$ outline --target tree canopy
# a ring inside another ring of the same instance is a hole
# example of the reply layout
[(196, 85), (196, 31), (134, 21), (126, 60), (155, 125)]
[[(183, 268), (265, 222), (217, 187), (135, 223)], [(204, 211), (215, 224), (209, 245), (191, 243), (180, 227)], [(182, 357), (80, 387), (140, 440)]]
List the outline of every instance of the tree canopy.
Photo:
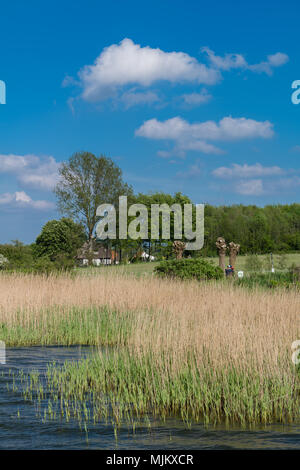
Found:
[(48, 257), (51, 261), (55, 261), (61, 256), (71, 259), (76, 255), (77, 251), (83, 244), (86, 239), (86, 237), (83, 226), (68, 218), (63, 218), (59, 220), (51, 220), (45, 224), (40, 235), (36, 238), (35, 253), (37, 257)]
[(58, 207), (61, 213), (83, 224), (84, 225), (89, 242), (92, 238), (97, 218), (96, 212), (98, 206), (105, 203), (118, 205), (118, 196), (129, 196), (133, 194), (132, 188), (128, 184), (123, 181), (121, 169), (109, 158), (103, 155), (98, 157), (91, 153), (87, 152), (77, 152), (72, 155), (67, 162), (62, 163), (59, 170), (60, 179), (55, 189)]

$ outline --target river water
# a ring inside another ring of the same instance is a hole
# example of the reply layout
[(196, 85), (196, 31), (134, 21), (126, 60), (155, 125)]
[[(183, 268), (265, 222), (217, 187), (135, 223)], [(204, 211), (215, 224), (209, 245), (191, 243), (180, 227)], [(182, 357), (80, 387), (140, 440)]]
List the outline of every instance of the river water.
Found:
[(6, 352), (6, 365), (0, 364), (0, 449), (104, 449), (108, 450), (121, 449), (177, 450), (208, 449), (300, 449), (300, 424), (281, 425), (277, 424), (249, 429), (242, 429), (238, 427), (226, 428), (220, 425), (216, 427), (197, 424), (187, 428), (178, 419), (169, 419), (165, 422), (152, 421), (151, 433), (147, 427), (137, 429), (134, 435), (125, 425), (120, 431), (116, 442), (113, 426), (103, 423), (98, 423), (89, 428), (88, 439), (85, 432), (80, 430), (76, 420), (67, 421), (58, 419), (44, 422), (37, 413), (34, 403), (24, 400), (21, 388), (16, 381), (17, 390), (12, 391), (12, 372), (16, 375), (22, 370), (26, 373), (33, 369), (42, 372), (46, 370), (48, 364), (54, 361), (59, 365), (68, 360), (76, 360), (85, 357), (91, 353), (91, 348), (85, 347), (27, 347), (25, 348), (9, 348)]

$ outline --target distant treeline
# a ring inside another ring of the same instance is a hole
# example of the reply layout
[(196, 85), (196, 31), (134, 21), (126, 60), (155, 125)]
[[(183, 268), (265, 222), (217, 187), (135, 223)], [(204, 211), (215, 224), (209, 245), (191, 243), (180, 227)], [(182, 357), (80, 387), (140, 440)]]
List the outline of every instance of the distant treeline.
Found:
[(288, 205), (269, 205), (264, 207), (237, 205), (216, 207), (209, 205), (205, 205), (205, 241), (203, 251), (204, 256), (211, 256), (216, 254), (216, 249), (215, 244), (217, 237), (222, 236), (228, 242), (233, 241), (241, 245), (241, 254), (252, 253), (262, 254), (273, 252), (291, 252), (300, 250), (300, 204), (296, 203)]
[[(264, 207), (237, 205), (216, 207), (209, 205), (205, 205), (205, 239), (203, 249), (197, 252), (190, 252), (190, 256), (216, 256), (216, 239), (220, 236), (224, 237), (227, 242), (233, 241), (241, 245), (240, 254), (248, 254), (286, 253), (300, 250), (300, 204), (295, 203), (290, 205), (269, 205)], [(75, 251), (84, 242), (84, 235), (80, 233), (76, 224), (72, 228), (74, 223), (67, 219), (60, 219), (60, 222), (50, 220), (44, 227), (42, 233), (32, 245), (24, 245), (16, 239), (9, 244), (0, 245), (0, 253), (9, 260), (9, 266), (13, 268), (27, 268), (31, 266), (48, 267), (47, 260), (63, 265), (68, 261), (74, 260)], [(172, 239), (167, 243), (150, 240), (144, 244), (145, 250), (151, 243), (151, 251), (157, 259), (173, 257), (172, 248)], [(178, 193), (174, 198), (168, 195), (161, 194), (139, 197), (139, 201), (145, 203), (145, 198), (149, 199), (149, 203), (155, 202), (159, 203), (166, 202), (170, 204), (174, 202), (186, 203), (191, 201)], [(141, 243), (128, 240), (122, 240), (122, 248), (123, 258), (131, 259), (132, 255), (141, 247)], [(71, 226), (69, 231), (63, 230), (59, 227), (67, 222)], [(119, 244), (115, 242), (116, 249)]]

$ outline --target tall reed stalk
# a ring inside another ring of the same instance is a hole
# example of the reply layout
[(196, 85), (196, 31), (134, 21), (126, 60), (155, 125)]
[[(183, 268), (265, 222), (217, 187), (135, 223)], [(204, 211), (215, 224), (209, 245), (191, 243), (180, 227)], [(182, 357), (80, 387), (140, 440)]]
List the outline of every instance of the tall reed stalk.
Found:
[(117, 421), (133, 413), (140, 416), (150, 413), (165, 416), (178, 413), (182, 418), (211, 421), (258, 422), (286, 421), (299, 419), (300, 402), (298, 373), (291, 359), (291, 343), (300, 336), (299, 307), (299, 293), (295, 291), (277, 291), (245, 290), (230, 284), (226, 286), (215, 283), (180, 282), (149, 278), (145, 279), (107, 274), (93, 278), (63, 276), (51, 277), (16, 275), (12, 276), (0, 275), (0, 322), (3, 335), (9, 344), (84, 344), (115, 345), (114, 350), (107, 353), (100, 349), (97, 357), (75, 365), (68, 364), (61, 370), (52, 369), (47, 381), (66, 399), (79, 400), (92, 392), (99, 414), (108, 413), (106, 405), (108, 396), (110, 410)]

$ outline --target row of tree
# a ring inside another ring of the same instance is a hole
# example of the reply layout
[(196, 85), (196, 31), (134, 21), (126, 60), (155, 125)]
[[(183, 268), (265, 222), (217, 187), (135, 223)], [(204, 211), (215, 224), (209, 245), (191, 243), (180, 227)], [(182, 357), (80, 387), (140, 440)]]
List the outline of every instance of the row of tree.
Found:
[[(123, 181), (121, 169), (110, 159), (102, 155), (98, 157), (88, 152), (80, 152), (71, 156), (69, 160), (61, 165), (59, 182), (55, 189), (58, 207), (63, 217), (62, 219), (49, 221), (43, 228), (35, 243), (30, 246), (24, 246), (18, 241), (5, 245), (0, 245), (0, 252), (12, 265), (21, 267), (41, 263), (55, 263), (59, 265), (73, 265), (77, 250), (87, 241), (91, 244), (95, 234), (95, 227), (98, 220), (97, 207), (102, 204), (113, 204), (118, 211), (119, 196), (128, 196), (128, 204), (140, 203), (146, 206), (150, 217), (152, 204), (166, 204), (170, 206), (177, 203), (183, 208), (184, 204), (191, 204), (192, 200), (180, 193), (172, 195), (161, 192), (135, 195), (132, 188)], [(204, 214), (205, 238), (203, 250), (187, 253), (192, 256), (216, 256), (215, 244), (217, 237), (222, 236), (228, 241), (233, 240), (241, 245), (241, 254), (251, 253), (288, 252), (300, 250), (300, 203), (289, 205), (271, 205), (263, 207), (237, 205), (216, 207), (206, 204)], [(167, 240), (163, 239), (161, 218), (159, 225), (159, 239), (151, 239), (151, 230), (148, 239), (107, 240), (101, 243), (118, 251), (121, 259), (137, 260), (136, 254), (146, 249), (158, 258), (168, 258), (172, 256), (172, 243), (174, 239), (174, 215), (171, 213), (171, 237)], [(150, 218), (147, 224), (151, 227)]]
[[(60, 182), (56, 188), (58, 206), (62, 213), (83, 224), (85, 228), (88, 239), (92, 238), (95, 225), (97, 221), (96, 211), (99, 204), (110, 203), (118, 207), (118, 196), (127, 195), (129, 203), (141, 203), (146, 205), (149, 215), (151, 204), (178, 204), (182, 205), (193, 202), (187, 197), (179, 193), (172, 195), (161, 192), (153, 194), (142, 194), (134, 195), (132, 188), (123, 181), (121, 170), (110, 159), (103, 156), (97, 157), (90, 153), (82, 152), (73, 155), (60, 169)], [(228, 240), (233, 240), (241, 245), (241, 253), (259, 253), (296, 251), (300, 249), (300, 203), (290, 205), (270, 205), (263, 208), (254, 205), (248, 206), (238, 205), (214, 207), (210, 205), (205, 205), (205, 242), (202, 253), (207, 256), (212, 256), (216, 254), (215, 243), (217, 237), (221, 236)], [(160, 240), (153, 240), (149, 239), (143, 242), (150, 250), (168, 255), (171, 251), (172, 235), (170, 240), (163, 240), (160, 226)], [(125, 249), (131, 246), (134, 251), (141, 241), (121, 241), (114, 243), (120, 249)], [(174, 218), (171, 218), (171, 227), (174, 223)]]
[(215, 253), (215, 241), (218, 236), (222, 236), (229, 241), (233, 240), (241, 245), (241, 254), (251, 253), (292, 252), (300, 250), (300, 204), (296, 203), (289, 205), (268, 205), (264, 207), (238, 205), (213, 207), (208, 204), (205, 208), (205, 239), (204, 252), (207, 256)]

